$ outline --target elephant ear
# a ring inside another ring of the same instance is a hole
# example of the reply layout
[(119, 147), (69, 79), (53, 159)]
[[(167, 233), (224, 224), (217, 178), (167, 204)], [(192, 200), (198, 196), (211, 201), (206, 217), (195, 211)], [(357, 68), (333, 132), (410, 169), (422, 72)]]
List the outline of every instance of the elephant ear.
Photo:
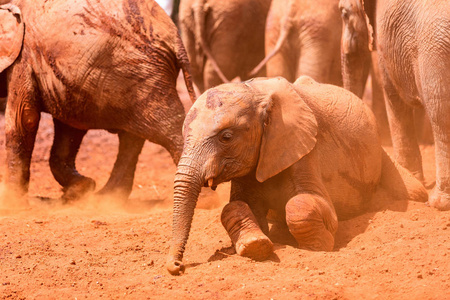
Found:
[(313, 149), (316, 143), (317, 127), (317, 122), (313, 113), (309, 107), (286, 79), (279, 77), (278, 78), (254, 80), (246, 83), (264, 96), (261, 102), (261, 111), (263, 115), (264, 127), (260, 150), (259, 160), (256, 171), (256, 177), (259, 182), (263, 182), (281, 172), (289, 167), (306, 155)]
[(7, 4), (3, 5), (0, 5), (0, 72), (4, 71), (7, 68), (16, 60), (20, 53), (22, 46), (24, 34), (24, 25), (23, 23), (20, 9), (16, 6), (11, 4)]

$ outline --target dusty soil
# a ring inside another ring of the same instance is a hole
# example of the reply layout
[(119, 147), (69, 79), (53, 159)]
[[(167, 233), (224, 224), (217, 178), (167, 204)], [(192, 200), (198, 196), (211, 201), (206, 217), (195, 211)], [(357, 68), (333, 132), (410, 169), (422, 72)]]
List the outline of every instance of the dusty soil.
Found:
[[(98, 298), (165, 299), (450, 299), (450, 212), (439, 212), (421, 203), (396, 202), (377, 212), (368, 213), (351, 220), (340, 222), (334, 252), (310, 252), (279, 243), (275, 244), (275, 254), (263, 262), (256, 262), (236, 255), (230, 247), (231, 243), (219, 220), (221, 209), (227, 201), (229, 186), (219, 186), (217, 192), (205, 190), (197, 207), (184, 261), (187, 265), (186, 274), (178, 277), (170, 276), (164, 267), (171, 234), (172, 186), (175, 166), (167, 152), (158, 145), (146, 143), (138, 164), (133, 192), (126, 203), (93, 197), (65, 206), (61, 200), (61, 189), (52, 177), (48, 164), (53, 132), (52, 120), (43, 114), (33, 156), (28, 208), (19, 210), (4, 205), (0, 211), (0, 299), (94, 299)], [(91, 131), (85, 138), (77, 160), (79, 171), (95, 179), (99, 188), (106, 182), (117, 152), (117, 136), (101, 131)], [(434, 146), (423, 146), (423, 153), (426, 176), (430, 180), (434, 180)], [(4, 117), (0, 115), (0, 161), (5, 162), (4, 137)]]

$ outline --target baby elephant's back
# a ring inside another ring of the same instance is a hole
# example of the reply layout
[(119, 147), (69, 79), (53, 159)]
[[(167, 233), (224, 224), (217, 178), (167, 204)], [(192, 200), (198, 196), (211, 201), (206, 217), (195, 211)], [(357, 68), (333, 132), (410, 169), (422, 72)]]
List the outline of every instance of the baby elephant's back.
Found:
[(339, 219), (345, 219), (363, 212), (370, 199), (380, 179), (382, 160), (382, 150), (375, 119), (371, 111), (358, 97), (342, 88), (331, 85), (320, 84), (307, 77), (301, 77), (295, 82), (296, 89), (314, 112), (319, 126), (318, 130), (316, 150), (318, 154), (319, 162), (323, 181), (335, 206)]

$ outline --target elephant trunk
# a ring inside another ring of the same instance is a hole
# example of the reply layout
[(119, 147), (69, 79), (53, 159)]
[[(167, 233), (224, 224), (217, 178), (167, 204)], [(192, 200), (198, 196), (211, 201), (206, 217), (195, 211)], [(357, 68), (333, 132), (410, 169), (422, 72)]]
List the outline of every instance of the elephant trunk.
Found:
[[(371, 64), (371, 53), (374, 47), (374, 31), (369, 18), (366, 14), (365, 9), (360, 2), (356, 1), (357, 5), (356, 12), (351, 17), (343, 12), (343, 27), (341, 41), (341, 59), (342, 73), (344, 88), (352, 92), (360, 98), (362, 98)], [(372, 16), (374, 11), (374, 7), (367, 7), (370, 15)]]
[(201, 188), (204, 182), (197, 164), (191, 159), (182, 157), (178, 165), (174, 183), (173, 225), (172, 232), (172, 240), (169, 253), (168, 261), (166, 266), (170, 274), (177, 275), (184, 272), (184, 266), (182, 262), (183, 255), (186, 243), (188, 239), (195, 208)]
[(362, 51), (357, 53), (342, 53), (341, 59), (342, 65), (342, 76), (343, 80), (344, 88), (352, 92), (361, 99), (363, 96), (365, 87), (371, 63), (371, 56), (370, 51)]

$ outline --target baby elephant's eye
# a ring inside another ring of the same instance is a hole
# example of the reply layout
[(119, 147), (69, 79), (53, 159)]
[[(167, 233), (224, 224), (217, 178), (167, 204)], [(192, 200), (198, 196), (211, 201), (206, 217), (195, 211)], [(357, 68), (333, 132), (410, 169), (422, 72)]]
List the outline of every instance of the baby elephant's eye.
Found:
[(231, 131), (227, 130), (226, 130), (222, 132), (221, 132), (219, 136), (219, 140), (223, 143), (226, 143), (231, 141), (233, 137), (233, 135)]

